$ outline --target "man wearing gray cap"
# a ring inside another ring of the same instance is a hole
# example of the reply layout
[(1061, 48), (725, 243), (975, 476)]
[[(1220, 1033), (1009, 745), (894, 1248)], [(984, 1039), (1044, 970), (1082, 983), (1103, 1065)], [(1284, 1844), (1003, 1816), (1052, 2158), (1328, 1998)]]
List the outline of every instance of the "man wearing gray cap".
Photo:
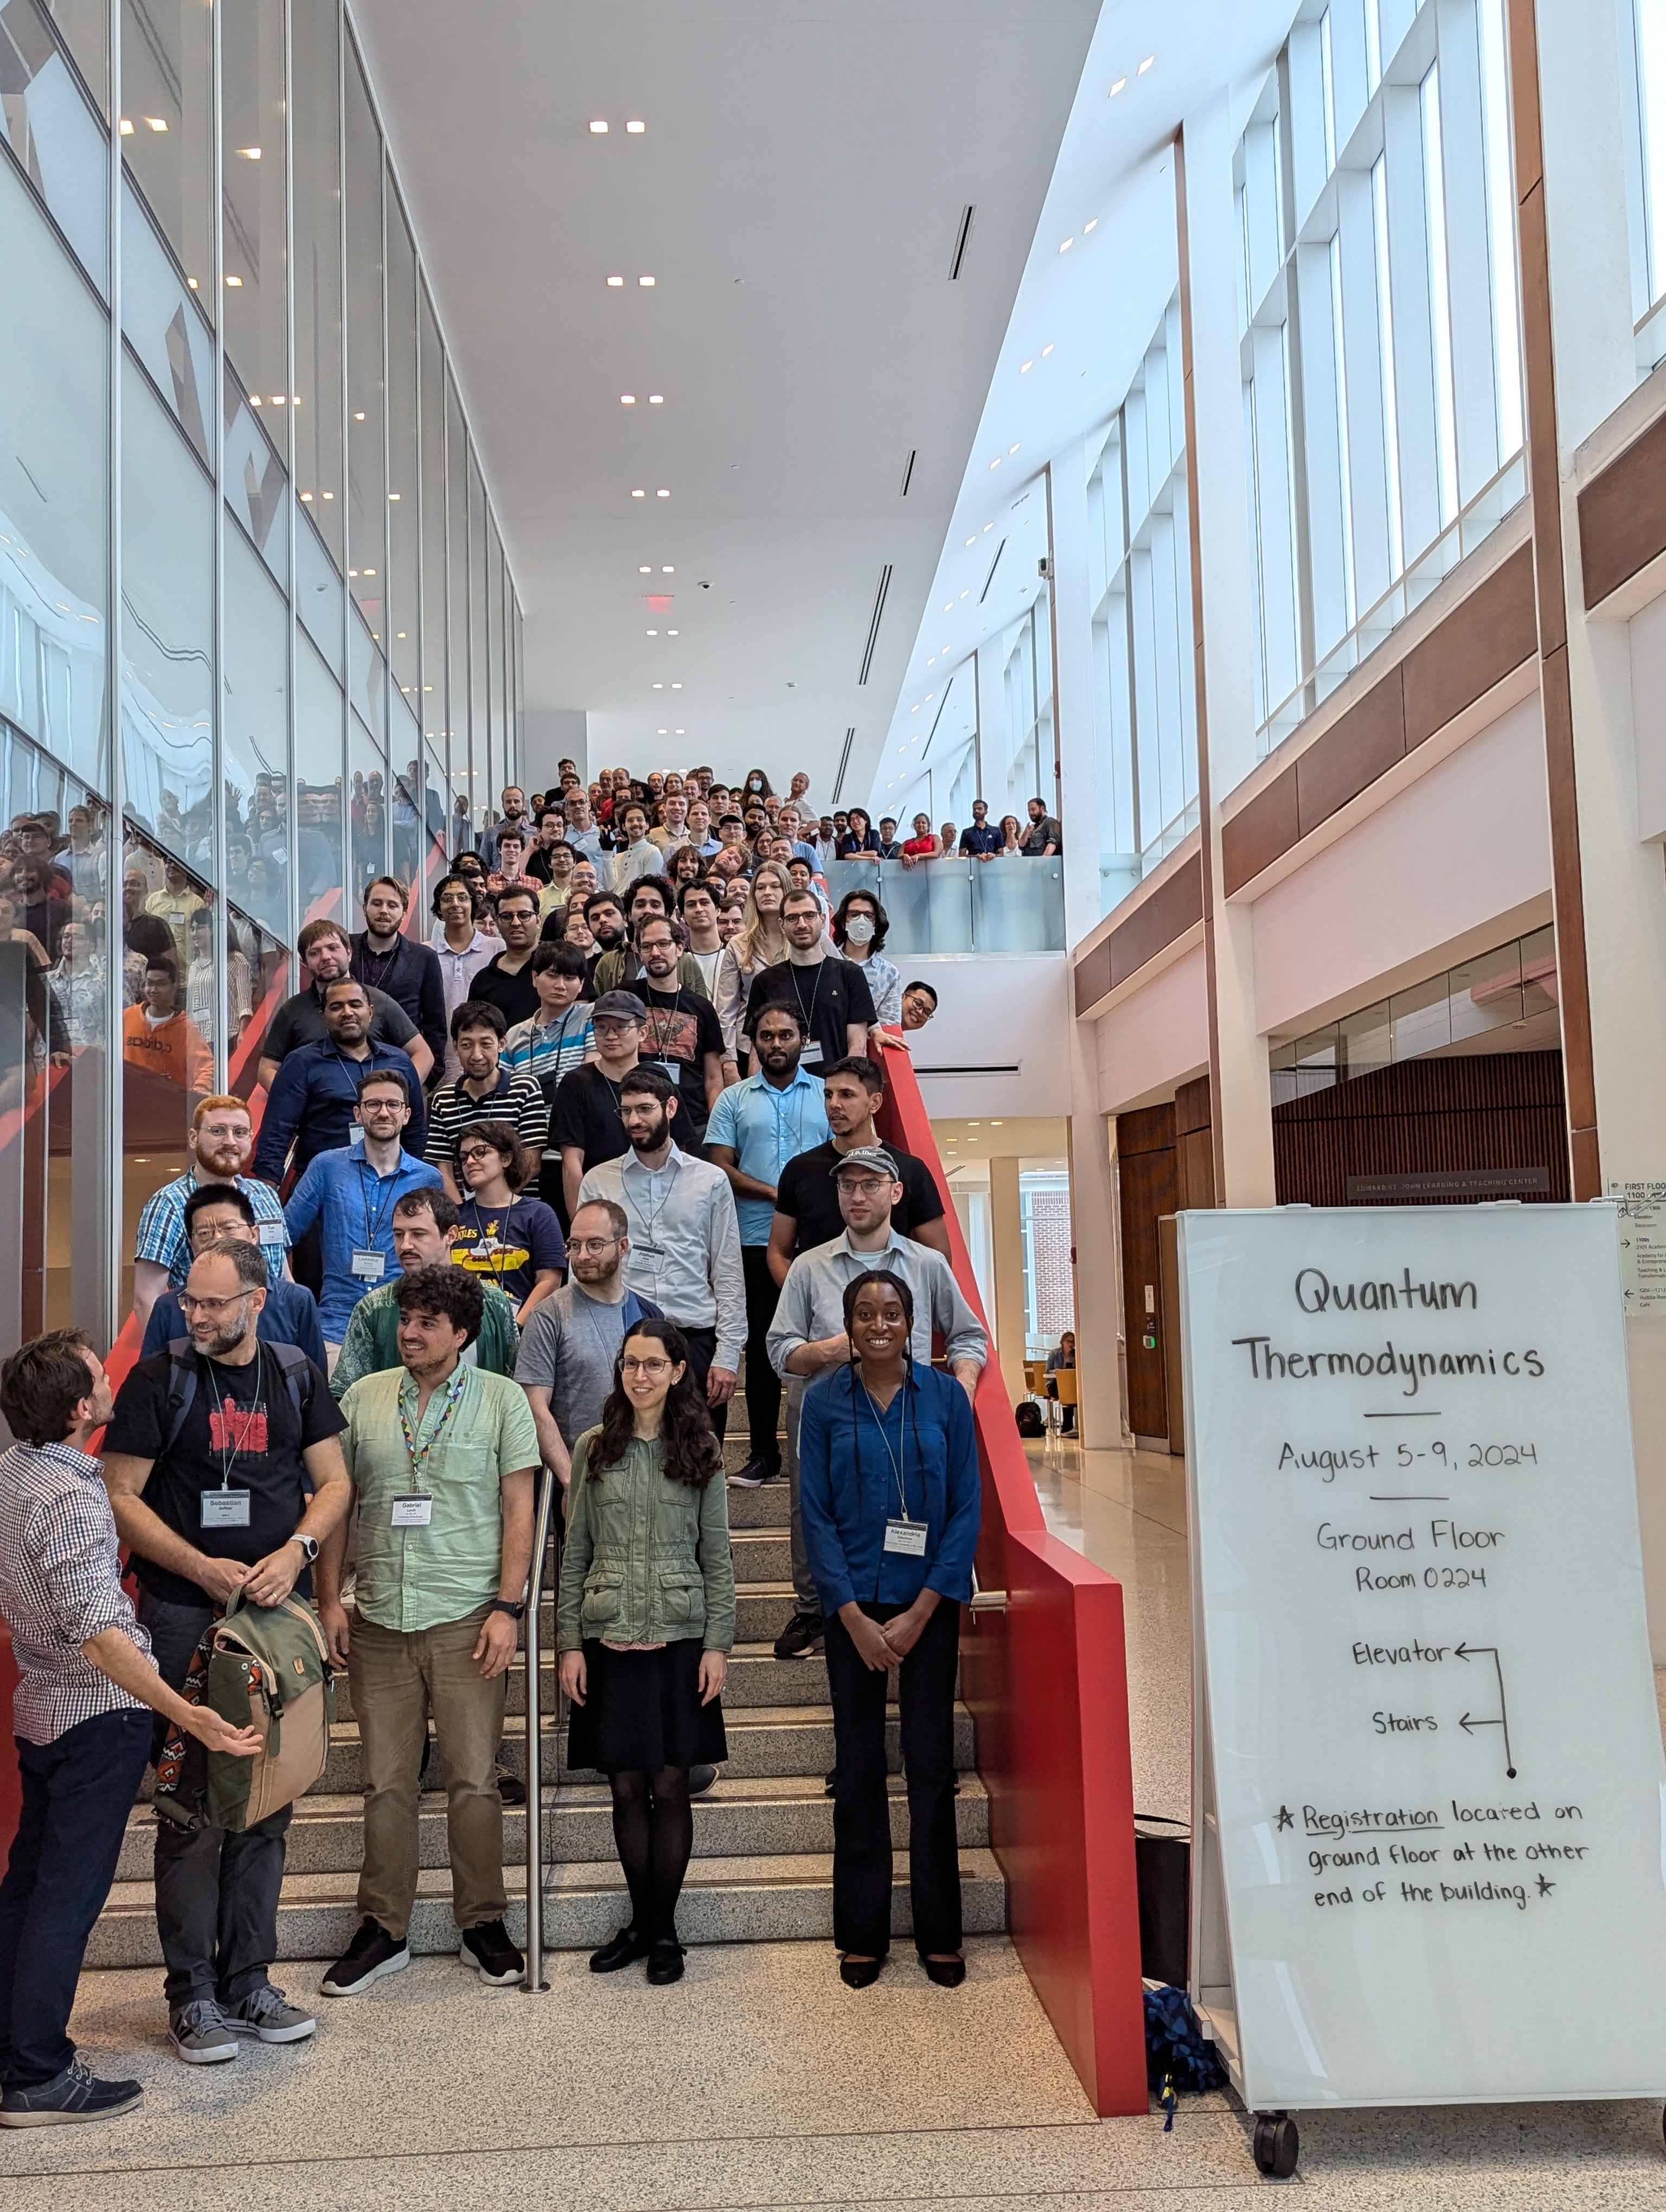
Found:
[[(559, 1210), (565, 1229), (578, 1203), (580, 1186), (589, 1170), (627, 1154), (631, 1149), (621, 1113), (620, 1084), (637, 1066), (647, 1014), (642, 1000), (631, 992), (617, 988), (601, 994), (590, 1011), (598, 1058), (569, 1072), (557, 1085), (550, 1110), (546, 1156), (546, 1176), (540, 1194)], [(559, 1182), (547, 1171), (556, 1164), (551, 1155), (559, 1160)]]
[(909, 1283), (915, 1305), (912, 1358), (929, 1364), (934, 1333), (944, 1335), (949, 1369), (971, 1397), (989, 1350), (987, 1334), (959, 1289), (947, 1261), (937, 1252), (895, 1231), (891, 1213), (903, 1194), (895, 1160), (885, 1146), (874, 1144), (841, 1155), (832, 1165), (844, 1234), (795, 1257), (787, 1273), (768, 1338), (769, 1360), (787, 1383), (787, 1419), (792, 1446), (785, 1458), (791, 1480), (791, 1548), (797, 1611), (774, 1645), (777, 1658), (807, 1656), (822, 1649), (823, 1623), (803, 1537), (800, 1510), (796, 1432), (805, 1391), (818, 1376), (848, 1362), (852, 1353), (843, 1320), (844, 1286), (864, 1271), (884, 1270)]

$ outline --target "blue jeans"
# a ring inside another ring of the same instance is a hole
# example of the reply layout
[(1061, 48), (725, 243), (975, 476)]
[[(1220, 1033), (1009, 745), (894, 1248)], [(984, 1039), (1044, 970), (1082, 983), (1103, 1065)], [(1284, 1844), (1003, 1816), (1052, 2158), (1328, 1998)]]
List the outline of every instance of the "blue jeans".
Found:
[(127, 1820), (149, 1758), (153, 1717), (148, 1710), (129, 1707), (83, 1721), (46, 1746), (16, 1740), (22, 1789), (21, 1815), (0, 1893), (0, 2077), (6, 2087), (33, 2087), (53, 2080), (70, 2063), (76, 2048), (66, 2033), (86, 1945), (113, 1880)]

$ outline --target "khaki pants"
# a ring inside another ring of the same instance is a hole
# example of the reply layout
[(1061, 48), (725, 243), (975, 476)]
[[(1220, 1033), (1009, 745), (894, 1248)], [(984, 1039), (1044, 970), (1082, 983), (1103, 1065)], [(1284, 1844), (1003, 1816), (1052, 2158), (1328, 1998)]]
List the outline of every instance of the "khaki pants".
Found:
[(358, 1890), (358, 1910), (401, 1940), (406, 1935), (418, 1885), (418, 1774), (431, 1712), (447, 1783), (448, 1839), (454, 1918), (462, 1931), (503, 1917), (508, 1905), (502, 1870), (502, 1810), (495, 1765), (506, 1709), (507, 1674), (484, 1680), (471, 1655), (488, 1608), (483, 1606), (464, 1620), (410, 1633), (386, 1629), (360, 1616), (353, 1626), (349, 1662), (355, 1717), (360, 1731), (366, 1788), (363, 1859)]

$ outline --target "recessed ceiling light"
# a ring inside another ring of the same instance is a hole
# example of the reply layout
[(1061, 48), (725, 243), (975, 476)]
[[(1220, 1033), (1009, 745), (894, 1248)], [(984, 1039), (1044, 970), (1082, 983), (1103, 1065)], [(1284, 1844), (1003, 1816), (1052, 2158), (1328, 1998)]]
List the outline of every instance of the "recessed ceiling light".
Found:
[(252, 161), (258, 161), (262, 158), (262, 149), (258, 146), (252, 146), (236, 149), (240, 157)]
[(664, 404), (664, 398), (662, 394), (651, 393), (648, 403), (651, 405), (660, 405)]
[(630, 393), (620, 394), (620, 404), (623, 405), (632, 405), (636, 404), (635, 395)]
[[(396, 640), (404, 640), (407, 637), (408, 634), (404, 632), (398, 632), (396, 635)], [(401, 686), (402, 690), (408, 690), (409, 687)]]
[(1042, 358), (1048, 357), (1055, 349), (1055, 343), (1051, 342), (1042, 349)]
[(674, 690), (679, 690), (683, 688), (682, 681), (674, 681), (670, 687)]
[(616, 275), (610, 275), (605, 281), (610, 289), (618, 289), (623, 287), (624, 282), (623, 276)]
[(388, 498), (391, 502), (398, 502), (403, 495), (398, 491), (391, 491), (388, 495)]
[(148, 117), (144, 119), (153, 133), (164, 134), (168, 131), (168, 124), (166, 118), (155, 117)]
[(650, 574), (652, 570), (650, 566), (645, 564), (639, 566), (638, 573), (643, 574)]
[(188, 276), (187, 281), (188, 289), (194, 290), (198, 289), (198, 280), (193, 276)]
[(1097, 228), (1098, 218), (1092, 218), (1084, 225), (1083, 231), (1084, 235), (1090, 234)]
[(365, 410), (356, 410), (352, 418), (357, 422), (363, 422), (366, 418)]
[(588, 126), (590, 133), (593, 135), (606, 135), (609, 131), (609, 124), (605, 119), (598, 118), (591, 120)]
[(1073, 236), (1067, 238), (1061, 243), (1058, 250), (1061, 254), (1069, 250), (1073, 243)]
[(243, 279), (239, 276), (232, 274), (227, 276), (225, 281), (228, 288), (237, 289), (241, 288)]
[(993, 521), (985, 524), (982, 527), (984, 534), (993, 528)]
[(671, 574), (675, 573), (673, 564), (662, 564), (662, 573), (666, 574)]
[(644, 289), (653, 289), (656, 280), (652, 275), (640, 275), (637, 281), (639, 287)]
[(1125, 88), (1128, 81), (1125, 76), (1116, 81), (1110, 88), (1108, 97), (1115, 97)]
[(630, 495), (633, 498), (641, 499), (646, 497), (646, 490), (642, 488), (634, 488)]
[(313, 498), (313, 494), (310, 491), (302, 491), (300, 495), (303, 503), (310, 503)]
[(992, 471), (999, 468), (1001, 464), (1000, 457), (995, 457), (989, 464), (989, 467)]
[(657, 629), (649, 629), (646, 631), (646, 635), (650, 637), (654, 637), (658, 635), (658, 632)]
[(652, 688), (658, 690), (661, 690), (665, 688), (664, 683), (660, 681), (654, 683)]
[(625, 128), (629, 135), (642, 135), (646, 130), (646, 122), (640, 118), (628, 120)]
[(972, 537), (969, 537), (965, 543), (965, 546), (970, 549), (975, 545), (976, 542), (976, 534)]
[(929, 666), (934, 665), (936, 656), (934, 655), (928, 658), (927, 665)]
[(669, 734), (669, 731), (665, 727), (661, 727), (657, 731), (657, 734), (661, 735)]
[(1153, 66), (1155, 57), (1152, 55), (1145, 58), (1139, 66), (1137, 74), (1144, 75)]
[(668, 498), (671, 495), (669, 488), (659, 488), (656, 492), (656, 496), (661, 499)]
[(682, 726), (678, 726), (675, 731), (676, 734), (682, 735), (686, 734), (685, 728)]
[(1008, 448), (1009, 455), (1015, 455), (1021, 450), (1019, 442), (1016, 442)]
[(681, 634), (678, 629), (673, 628), (667, 629), (666, 635), (673, 637), (677, 636)]
[(959, 597), (963, 600), (970, 595), (969, 589), (964, 589), (960, 592)]
[(327, 501), (333, 501), (334, 495), (332, 491), (325, 490), (322, 495), (324, 500)]
[(953, 601), (945, 603), (943, 611), (952, 611)]
[(130, 118), (120, 118), (119, 128), (120, 136), (130, 136), (134, 134), (135, 125)]
[(249, 398), (250, 404), (257, 408), (263, 404), (260, 396), (257, 394), (250, 394)]
[(1033, 360), (1029, 360), (1021, 364), (1019, 374), (1028, 373), (1033, 366)]

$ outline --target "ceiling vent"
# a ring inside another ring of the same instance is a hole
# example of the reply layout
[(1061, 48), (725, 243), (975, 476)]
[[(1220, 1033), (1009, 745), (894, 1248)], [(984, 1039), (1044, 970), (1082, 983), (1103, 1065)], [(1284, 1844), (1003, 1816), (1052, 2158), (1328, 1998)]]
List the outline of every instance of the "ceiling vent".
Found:
[(975, 218), (975, 206), (970, 204), (965, 206), (958, 228), (949, 273), (949, 281), (957, 281), (961, 277)]
[(886, 563), (881, 571), (865, 648), (858, 678), (859, 685), (866, 685), (868, 681), (893, 570), (892, 564)]
[(979, 604), (982, 605), (987, 599), (1006, 541), (1004, 537), (998, 544), (979, 598)]
[(908, 456), (902, 478), (899, 495), (905, 498), (909, 494), (917, 457), (917, 449), (911, 449)]
[(847, 728), (831, 795), (831, 805), (836, 808), (840, 798), (853, 746), (855, 732), (854, 725)]

